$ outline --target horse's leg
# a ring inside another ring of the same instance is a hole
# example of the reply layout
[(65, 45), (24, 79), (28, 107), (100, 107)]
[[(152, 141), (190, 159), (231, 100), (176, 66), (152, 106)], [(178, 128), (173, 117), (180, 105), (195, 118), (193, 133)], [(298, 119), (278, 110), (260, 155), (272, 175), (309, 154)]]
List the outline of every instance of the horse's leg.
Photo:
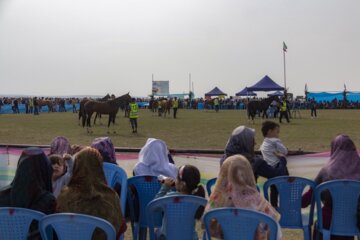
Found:
[(109, 128), (112, 121), (113, 116), (111, 115), (113, 114), (109, 114), (108, 125), (108, 126), (107, 134), (110, 134), (110, 132)]
[(115, 126), (116, 112), (113, 117), (112, 121), (113, 125), (112, 123), (113, 128), (114, 129), (112, 129), (114, 134), (116, 134)]
[(81, 114), (82, 110), (83, 109), (79, 109), (78, 120), (78, 124), (80, 127), (80, 123), (82, 116), (82, 112)]
[(87, 114), (87, 129), (88, 133), (93, 133), (91, 126), (91, 119), (93, 112), (91, 112)]

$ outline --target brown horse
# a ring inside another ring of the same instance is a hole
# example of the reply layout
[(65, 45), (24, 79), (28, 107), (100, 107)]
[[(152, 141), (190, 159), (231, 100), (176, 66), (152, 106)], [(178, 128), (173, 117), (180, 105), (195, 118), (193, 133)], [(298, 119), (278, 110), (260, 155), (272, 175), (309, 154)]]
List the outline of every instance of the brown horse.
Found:
[[(119, 107), (128, 105), (131, 101), (131, 97), (128, 93), (124, 95), (114, 99), (115, 100), (111, 100), (104, 102), (94, 101), (90, 100), (84, 104), (84, 113), (83, 117), (82, 122), (83, 127), (85, 127), (85, 121), (87, 126), (87, 131), (88, 133), (92, 133), (91, 126), (91, 118), (94, 112), (101, 114), (109, 114), (108, 129), (107, 133), (110, 133), (109, 129), (110, 123), (113, 123), (113, 129), (114, 127), (116, 115), (119, 109)], [(116, 133), (115, 129), (112, 133)]]
[(172, 101), (171, 99), (169, 100), (164, 99), (160, 101), (159, 116), (164, 116), (162, 117), (166, 118), (166, 115), (169, 114), (170, 116), (170, 112), (172, 105)]
[(44, 106), (47, 106), (48, 108), (48, 113), (53, 112), (53, 102), (51, 100), (47, 100), (39, 99), (38, 102), (38, 106), (40, 111), (42, 110), (40, 109)]
[[(85, 117), (84, 112), (84, 107), (85, 103), (89, 101), (91, 99), (85, 98), (80, 101), (79, 116), (78, 114), (79, 126), (80, 124), (81, 119), (84, 115)], [(106, 96), (100, 99), (97, 100), (101, 102), (102, 102), (106, 101), (112, 97), (108, 94)], [(94, 126), (96, 122), (96, 119), (98, 116), (97, 112), (94, 119)], [(101, 115), (99, 117), (101, 120)]]

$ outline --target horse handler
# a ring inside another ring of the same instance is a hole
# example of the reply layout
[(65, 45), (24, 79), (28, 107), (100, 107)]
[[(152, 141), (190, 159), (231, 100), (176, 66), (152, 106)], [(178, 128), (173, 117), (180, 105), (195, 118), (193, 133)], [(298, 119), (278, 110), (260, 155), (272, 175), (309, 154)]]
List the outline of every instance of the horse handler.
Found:
[(132, 129), (132, 133), (137, 133), (137, 126), (138, 110), (138, 106), (136, 102), (135, 103), (135, 98), (132, 98), (130, 105), (129, 103), (130, 108), (130, 112), (129, 117)]

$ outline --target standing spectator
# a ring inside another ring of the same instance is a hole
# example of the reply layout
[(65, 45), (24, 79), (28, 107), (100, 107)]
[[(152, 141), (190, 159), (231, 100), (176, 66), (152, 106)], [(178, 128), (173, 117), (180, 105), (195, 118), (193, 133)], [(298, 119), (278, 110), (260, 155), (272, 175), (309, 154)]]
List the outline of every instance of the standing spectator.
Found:
[(175, 97), (173, 103), (173, 116), (175, 120), (177, 112), (179, 106), (179, 102), (177, 98), (178, 97)]
[(1, 114), (2, 107), (4, 104), (1, 98), (0, 99), (0, 112)]
[(37, 97), (34, 97), (33, 101), (34, 111), (34, 115), (39, 115), (39, 105)]
[(33, 102), (33, 98), (29, 98), (28, 100), (29, 104), (29, 113), (32, 114), (33, 112), (34, 106)]
[(214, 107), (216, 112), (220, 111), (219, 110), (219, 100), (220, 99), (216, 98), (214, 100)]
[(75, 98), (74, 97), (71, 101), (73, 110), (73, 113), (77, 113), (76, 105), (76, 101), (77, 102)]
[(315, 117), (316, 119), (317, 117), (317, 107), (315, 99), (313, 98), (310, 103), (311, 111), (311, 118)]
[(25, 113), (28, 114), (29, 112), (29, 98), (26, 98), (25, 101)]

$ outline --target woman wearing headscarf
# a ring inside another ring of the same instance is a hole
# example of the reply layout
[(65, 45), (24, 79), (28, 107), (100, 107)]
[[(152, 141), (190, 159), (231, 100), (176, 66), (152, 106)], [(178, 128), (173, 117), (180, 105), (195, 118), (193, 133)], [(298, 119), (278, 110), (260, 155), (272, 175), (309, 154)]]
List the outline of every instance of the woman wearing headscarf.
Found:
[[(360, 180), (360, 158), (357, 152), (356, 147), (354, 143), (349, 136), (343, 134), (339, 134), (333, 139), (331, 143), (331, 153), (329, 161), (325, 164), (319, 172), (315, 179), (317, 185), (331, 180), (342, 179), (347, 179)], [(322, 196), (322, 200), (324, 204), (322, 209), (323, 219), (323, 224), (325, 228), (329, 228), (331, 223), (332, 213), (331, 201), (331, 197), (329, 193), (324, 193)], [(311, 202), (311, 198), (313, 193), (311, 189), (305, 193), (302, 199), (302, 207), (307, 207)], [(353, 239), (353, 237), (342, 237), (332, 236), (331, 239), (334, 240), (346, 240)]]
[[(52, 192), (52, 184), (51, 180), (52, 176), (52, 169), (51, 164), (44, 152), (39, 148), (27, 148), (22, 153), (19, 160), (14, 178), (10, 185), (5, 187), (0, 190), (0, 207), (15, 207), (31, 209), (42, 212), (46, 214), (51, 214), (55, 212), (56, 206), (56, 200)], [(37, 225), (31, 224), (30, 233), (27, 239), (36, 239), (40, 237), (40, 235), (37, 229)]]
[(233, 155), (240, 154), (244, 156), (251, 164), (256, 180), (259, 175), (266, 178), (274, 178), (272, 177), (287, 175), (287, 167), (286, 169), (287, 162), (285, 157), (280, 157), (280, 162), (278, 166), (274, 168), (267, 164), (263, 159), (261, 155), (255, 155), (254, 149), (255, 145), (255, 130), (244, 126), (240, 126), (234, 129), (226, 145), (224, 154), (220, 161), (220, 165), (222, 165), (225, 159)]
[(58, 136), (52, 140), (50, 147), (50, 151), (49, 155), (56, 154), (63, 156), (65, 154), (72, 154), (71, 146), (69, 141), (66, 137), (60, 136)]
[[(211, 195), (205, 209), (205, 212), (213, 209), (225, 207), (233, 207), (249, 209), (261, 212), (268, 215), (278, 222), (280, 218), (280, 215), (262, 195), (257, 190), (254, 175), (249, 161), (243, 155), (233, 155), (225, 160), (221, 166), (219, 175), (215, 184), (214, 190)], [(220, 225), (215, 221), (213, 221), (210, 226), (211, 235), (222, 239), (223, 236)], [(266, 227), (262, 225), (258, 227), (255, 240), (263, 239), (267, 239), (267, 234)], [(279, 226), (278, 239), (281, 239), (281, 230)]]
[[(69, 212), (85, 214), (99, 217), (108, 221), (113, 225), (119, 237), (126, 229), (126, 224), (120, 208), (120, 201), (118, 195), (110, 188), (107, 185), (102, 165), (102, 157), (96, 149), (87, 147), (79, 152), (75, 157), (73, 175), (68, 185), (63, 188), (58, 198), (58, 203), (57, 207), (59, 212)], [(104, 234), (99, 231), (95, 231), (92, 239), (106, 239)]]
[(149, 138), (146, 143), (141, 150), (139, 154), (139, 162), (135, 165), (134, 172), (134, 176), (143, 175), (152, 175), (156, 176), (163, 175), (166, 177), (170, 177), (175, 179), (177, 175), (177, 169), (175, 165), (169, 162), (169, 151), (167, 147), (165, 142), (159, 139)]
[(108, 162), (110, 163), (117, 164), (116, 161), (115, 149), (113, 144), (110, 138), (108, 137), (101, 137), (94, 139), (91, 145), (91, 147), (97, 149), (100, 153), (102, 157), (104, 162)]

